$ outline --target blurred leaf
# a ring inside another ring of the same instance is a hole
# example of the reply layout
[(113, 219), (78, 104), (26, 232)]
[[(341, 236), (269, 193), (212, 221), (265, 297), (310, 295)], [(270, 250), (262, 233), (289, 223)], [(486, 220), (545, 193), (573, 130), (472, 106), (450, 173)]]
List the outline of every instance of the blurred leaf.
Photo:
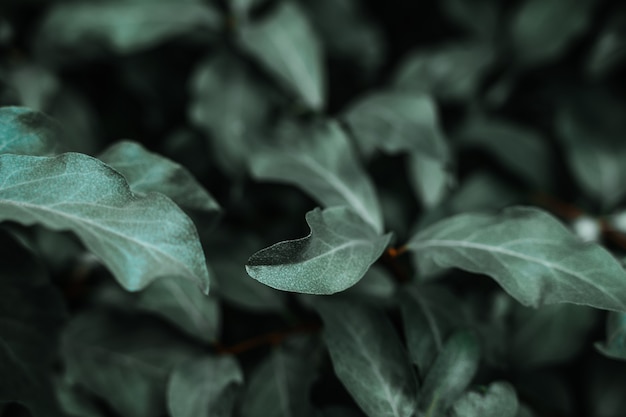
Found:
[(251, 171), (254, 177), (261, 180), (269, 180), (294, 184), (306, 192), (325, 207), (344, 205), (350, 206), (363, 219), (369, 223), (379, 232), (383, 230), (381, 209), (373, 184), (365, 171), (359, 163), (346, 135), (336, 123), (331, 122), (315, 126), (303, 133), (306, 137), (294, 139), (274, 148), (268, 148), (254, 156), (251, 161)]
[(432, 363), (441, 352), (443, 348), (445, 340), (451, 335), (453, 330), (460, 328), (464, 325), (464, 315), (460, 302), (453, 294), (443, 287), (432, 285), (421, 285), (416, 287), (410, 286), (399, 293), (399, 301), (401, 309), (404, 330), (406, 337), (409, 354), (413, 363), (417, 366), (422, 378), (426, 375)]
[(236, 360), (228, 355), (221, 357), (206, 357), (185, 362), (175, 368), (169, 379), (167, 391), (167, 397), (168, 409), (172, 417), (195, 417), (202, 416), (223, 417), (230, 417), (236, 400), (236, 388), (243, 383), (243, 375)]
[(448, 166), (448, 162), (415, 152), (409, 157), (408, 166), (409, 175), (408, 179), (415, 193), (421, 202), (422, 206), (427, 209), (433, 208), (439, 205), (446, 197), (453, 185), (455, 180)]
[(370, 156), (374, 151), (379, 149), (392, 154), (403, 152), (418, 152), (438, 160), (446, 160), (448, 156), (448, 151), (443, 134), (440, 130), (436, 107), (432, 99), (428, 95), (399, 92), (381, 92), (369, 95), (353, 103), (344, 114), (345, 119), (354, 134), (360, 148), (366, 156)]
[(132, 191), (137, 194), (146, 194), (152, 192), (159, 192), (169, 197), (181, 207), (203, 211), (217, 212), (220, 208), (217, 202), (189, 172), (186, 168), (174, 162), (147, 150), (138, 143), (129, 141), (121, 141), (111, 146), (99, 156), (99, 159), (122, 174), (126, 179)]
[(84, 95), (74, 90), (67, 86), (65, 86), (51, 99), (46, 111), (62, 124), (64, 134), (59, 139), (64, 149), (75, 152), (79, 152), (93, 155), (101, 148), (100, 137), (98, 134), (98, 124), (95, 111), (92, 105)]
[(59, 90), (61, 86), (58, 78), (49, 70), (42, 66), (27, 63), (16, 66), (10, 74), (10, 84), (16, 91), (19, 98), (20, 105), (34, 110), (43, 111), (47, 109), (52, 98)]
[(197, 349), (184, 343), (154, 322), (132, 317), (114, 317), (101, 314), (91, 313), (77, 316), (66, 329), (63, 336), (62, 350), (69, 378), (87, 389), (107, 402), (110, 407), (120, 414), (127, 417), (153, 417), (164, 413), (167, 380), (170, 373), (178, 364), (198, 353)]
[(453, 334), (445, 343), (441, 351), (430, 368), (424, 380), (419, 396), (419, 409), (426, 412), (432, 416), (437, 416), (446, 411), (460, 396), (470, 383), (478, 368), (480, 357), (478, 341), (472, 332), (461, 331)]
[(525, 370), (538, 367), (570, 362), (585, 348), (589, 334), (597, 320), (597, 311), (586, 307), (567, 304), (557, 304), (534, 309), (528, 308), (518, 305), (515, 309), (511, 331), (511, 339), (510, 358), (512, 366)]
[(245, 26), (241, 29), (240, 40), (243, 47), (247, 52), (303, 101), (304, 105), (315, 111), (321, 110), (325, 104), (325, 77), (322, 59), (322, 51), (316, 36), (302, 11), (295, 3), (289, 2), (280, 3), (274, 13), (264, 20), (251, 26)]
[(300, 3), (311, 18), (311, 22), (323, 41), (329, 55), (337, 59), (359, 68), (355, 76), (362, 77), (370, 76), (382, 64), (385, 57), (385, 41), (382, 32), (374, 20), (369, 18), (365, 12), (366, 8), (357, 0), (301, 0)]
[(441, 4), (443, 10), (448, 16), (452, 20), (459, 25), (462, 26), (477, 36), (489, 41), (495, 36), (498, 23), (499, 13), (497, 0), (444, 0)]
[(520, 64), (533, 64), (553, 60), (563, 53), (572, 41), (587, 29), (595, 2), (591, 0), (577, 0), (570, 2), (564, 2), (560, 0), (525, 0), (516, 12), (510, 26), (512, 41), (516, 58)]
[(74, 417), (103, 417), (103, 413), (97, 405), (87, 397), (85, 393), (73, 386), (62, 377), (56, 379), (55, 384), (57, 399), (66, 415)]
[(413, 415), (416, 405), (417, 385), (408, 358), (396, 333), (392, 330), (392, 326), (383, 314), (375, 310), (366, 308), (354, 303), (341, 302), (328, 298), (317, 300), (315, 305), (324, 322), (324, 336), (335, 372), (355, 401), (369, 417), (408, 417)]
[(266, 0), (229, 0), (228, 3), (232, 10), (238, 15), (245, 18), (247, 14), (248, 14), (256, 7), (262, 4)]
[(31, 110), (23, 107), (2, 107), (0, 110), (0, 154), (52, 155), (57, 151), (58, 138), (61, 134), (61, 127), (57, 122), (40, 112)]
[(443, 100), (464, 101), (469, 99), (476, 95), (479, 85), (494, 59), (494, 53), (491, 47), (482, 43), (458, 43), (438, 46), (427, 50), (421, 49), (411, 53), (404, 59), (394, 77), (394, 87), (399, 90), (421, 92), (426, 93)]
[(131, 0), (104, 0), (100, 1), (74, 2), (56, 4), (44, 17), (37, 39), (40, 51), (71, 50), (76, 55), (83, 53), (92, 54), (98, 49), (93, 46), (103, 46), (115, 52), (123, 54), (132, 53), (153, 47), (170, 39), (200, 31), (209, 32), (218, 30), (221, 25), (221, 19), (217, 11), (208, 3), (194, 0), (182, 1), (159, 0), (153, 1)]
[(518, 410), (518, 401), (516, 393), (513, 387), (509, 384), (505, 382), (493, 382), (482, 392), (468, 392), (461, 397), (453, 406), (452, 417), (516, 417)]
[(249, 378), (244, 396), (241, 399), (241, 417), (310, 417), (314, 413), (310, 398), (311, 385), (316, 377), (316, 358), (311, 356), (314, 351), (311, 341), (308, 337), (289, 339), (280, 346), (274, 349), (253, 371)]
[(465, 211), (469, 212), (483, 210), (490, 210), (501, 209), (520, 199), (520, 193), (504, 181), (496, 176), (483, 171), (478, 171), (465, 179), (451, 196), (448, 203), (452, 213), (460, 213)]
[(362, 300), (373, 299), (378, 299), (382, 300), (391, 298), (395, 291), (396, 287), (394, 279), (387, 271), (378, 265), (375, 264), (370, 267), (361, 280), (347, 290), (346, 294), (350, 294), (355, 295)]
[(623, 382), (626, 369), (625, 363), (602, 358), (596, 358), (589, 365), (587, 371), (583, 377), (585, 383), (583, 388), (585, 395), (585, 402), (589, 404), (588, 413), (596, 417), (621, 417), (626, 406), (626, 387)]
[(27, 225), (38, 223), (54, 230), (69, 230), (76, 234), (90, 250), (106, 264), (121, 284), (128, 290), (139, 290), (158, 277), (167, 276), (176, 276), (200, 283), (208, 291), (209, 279), (203, 254), (195, 227), (189, 218), (169, 199), (159, 194), (151, 194), (144, 197), (139, 197), (131, 193), (124, 178), (114, 170), (96, 159), (80, 154), (68, 153), (55, 157), (39, 157), (16, 155), (0, 155), (0, 177), (5, 179), (0, 189), (0, 220), (12, 220)]
[(317, 208), (307, 213), (306, 220), (312, 232), (306, 237), (295, 240), (279, 242), (252, 255), (245, 266), (251, 277), (267, 285), (280, 290), (311, 294), (331, 294), (342, 291), (356, 284), (384, 251), (390, 240), (391, 234), (381, 236), (347, 207), (333, 207), (323, 210)]
[(626, 58), (626, 11), (619, 10), (612, 14), (609, 21), (603, 28), (597, 37), (595, 42), (587, 58), (585, 68), (588, 74), (595, 78), (601, 77), (610, 72), (623, 63)]
[(619, 312), (610, 312), (607, 317), (606, 330), (606, 341), (603, 343), (596, 343), (595, 346), (598, 350), (606, 356), (615, 359), (626, 360), (626, 314)]
[(190, 87), (192, 97), (188, 111), (191, 122), (209, 134), (209, 142), (216, 161), (224, 171), (230, 174), (240, 174), (245, 168), (251, 152), (259, 141), (259, 131), (264, 125), (269, 113), (269, 92), (252, 77), (242, 60), (238, 60), (233, 56), (225, 54), (216, 54), (209, 59), (200, 63), (194, 71)]
[(498, 120), (490, 120), (479, 117), (474, 117), (458, 131), (456, 136), (462, 145), (479, 147), (491, 153), (502, 162), (503, 166), (511, 170), (532, 186), (541, 189), (550, 188), (554, 174), (552, 168), (554, 164), (550, 149), (544, 138), (527, 128)]
[(56, 355), (58, 334), (66, 314), (60, 293), (50, 285), (41, 264), (26, 250), (3, 233), (0, 237), (0, 245), (3, 249), (2, 266), (0, 273), (0, 292), (2, 299), (0, 306), (0, 403), (15, 401), (28, 407), (34, 417), (63, 416), (56, 400), (51, 376)]
[(408, 244), (409, 249), (416, 251), (419, 264), (425, 263), (442, 267), (457, 267), (471, 272), (489, 275), (499, 283), (507, 292), (524, 305), (537, 307), (542, 305), (565, 302), (612, 310), (623, 310), (626, 306), (626, 273), (609, 252), (597, 245), (583, 242), (550, 215), (537, 209), (522, 207), (511, 207), (498, 214), (462, 214), (442, 221), (417, 234)]
[(177, 278), (165, 277), (155, 281), (137, 295), (136, 307), (160, 316), (178, 327), (186, 333), (205, 342), (212, 342), (217, 340), (221, 325), (221, 316), (219, 304), (214, 297), (205, 295), (195, 283)]

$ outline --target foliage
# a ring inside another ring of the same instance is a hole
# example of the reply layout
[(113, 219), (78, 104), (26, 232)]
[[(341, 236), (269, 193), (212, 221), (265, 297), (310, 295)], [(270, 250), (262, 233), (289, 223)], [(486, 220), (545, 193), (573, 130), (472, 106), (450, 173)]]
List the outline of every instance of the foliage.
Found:
[(626, 126), (625, 110), (626, 6), (618, 0), (442, 0), (437, 2), (330, 0), (6, 0), (0, 8), (0, 417), (334, 417), (461, 417), (624, 416), (626, 364)]

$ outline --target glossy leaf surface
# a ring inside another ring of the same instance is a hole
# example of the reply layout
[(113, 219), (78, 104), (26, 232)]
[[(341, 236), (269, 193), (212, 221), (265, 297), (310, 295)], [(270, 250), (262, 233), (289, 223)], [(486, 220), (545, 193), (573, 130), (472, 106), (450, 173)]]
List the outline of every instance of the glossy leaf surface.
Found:
[(351, 210), (345, 207), (333, 207), (322, 211), (318, 208), (307, 213), (306, 219), (312, 233), (305, 238), (277, 243), (252, 255), (245, 266), (251, 277), (267, 285), (280, 290), (311, 294), (332, 294), (346, 289), (356, 284), (384, 251), (392, 235), (380, 236)]

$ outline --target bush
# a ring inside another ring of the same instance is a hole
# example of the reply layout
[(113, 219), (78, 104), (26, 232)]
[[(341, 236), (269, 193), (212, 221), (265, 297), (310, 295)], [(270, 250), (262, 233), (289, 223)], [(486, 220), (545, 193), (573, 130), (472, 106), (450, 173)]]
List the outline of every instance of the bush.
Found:
[(330, 0), (14, 0), (0, 5), (0, 220), (0, 416), (157, 417), (239, 416), (244, 417), (431, 417), (624, 416), (626, 365), (626, 273), (622, 265), (626, 248), (626, 105), (623, 90), (626, 7), (623, 2), (583, 0), (443, 0), (439, 2)]

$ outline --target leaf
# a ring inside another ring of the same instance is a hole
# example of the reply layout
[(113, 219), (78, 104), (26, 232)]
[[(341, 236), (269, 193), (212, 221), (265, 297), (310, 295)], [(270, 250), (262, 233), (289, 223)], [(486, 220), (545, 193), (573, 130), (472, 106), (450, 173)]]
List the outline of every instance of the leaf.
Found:
[(551, 60), (557, 58), (573, 40), (584, 32), (589, 24), (593, 6), (595, 2), (591, 0), (579, 0), (572, 2), (563, 2), (559, 0), (525, 0), (519, 8), (510, 24), (511, 36), (514, 49), (520, 64), (533, 64)]
[(602, 354), (613, 359), (626, 360), (626, 314), (619, 312), (610, 312), (607, 317), (606, 328), (607, 340), (603, 343), (596, 343), (595, 346)]
[(491, 46), (478, 42), (455, 44), (445, 44), (429, 50), (420, 49), (411, 53), (404, 59), (394, 77), (393, 82), (394, 88), (401, 91), (410, 91), (426, 93), (443, 100), (460, 101), (468, 100), (476, 95), (481, 81), (494, 60), (495, 56)]
[(362, 218), (369, 223), (380, 233), (383, 229), (381, 209), (372, 183), (359, 162), (345, 134), (335, 122), (314, 126), (304, 137), (276, 148), (270, 148), (254, 156), (251, 162), (251, 172), (255, 178), (294, 184), (307, 193), (325, 207), (344, 205), (350, 206)]
[(482, 392), (469, 392), (462, 396), (453, 406), (452, 417), (516, 417), (519, 405), (515, 389), (509, 384), (505, 382), (493, 382)]
[(510, 357), (511, 365), (526, 371), (536, 367), (567, 363), (573, 360), (584, 349), (587, 344), (589, 333), (597, 323), (597, 311), (590, 308), (567, 304), (557, 304), (534, 309), (519, 306), (515, 307), (513, 319), (509, 321), (510, 331)]
[(169, 197), (181, 207), (202, 211), (213, 212), (220, 210), (218, 203), (184, 167), (172, 161), (157, 154), (150, 152), (138, 143), (127, 141), (122, 141), (110, 147), (100, 155), (99, 159), (122, 174), (126, 179), (133, 193), (138, 194), (145, 194), (151, 192), (159, 192)]
[(428, 264), (440, 267), (456, 267), (470, 272), (488, 275), (497, 281), (507, 292), (524, 305), (536, 307), (543, 305), (565, 302), (612, 310), (623, 310), (626, 306), (626, 274), (616, 260), (602, 247), (589, 243), (584, 243), (550, 215), (537, 209), (522, 207), (513, 207), (496, 214), (461, 214), (442, 221), (417, 234), (408, 244), (409, 249), (415, 251), (419, 264)]
[(198, 31), (210, 32), (219, 30), (221, 23), (221, 19), (217, 11), (206, 3), (192, 0), (175, 2), (166, 0), (150, 1), (119, 1), (109, 0), (95, 2), (63, 3), (55, 5), (44, 18), (37, 38), (40, 50), (73, 50), (74, 54), (93, 54), (93, 43), (102, 45), (114, 52), (125, 54), (132, 53), (154, 47), (172, 38), (192, 34)]
[(124, 178), (114, 170), (96, 159), (80, 154), (68, 153), (55, 157), (41, 157), (14, 155), (0, 155), (0, 178), (4, 179), (0, 189), (0, 220), (10, 220), (29, 225), (38, 223), (54, 230), (69, 230), (76, 234), (88, 248), (101, 259), (125, 288), (132, 291), (141, 289), (159, 276), (179, 276), (201, 283), (205, 291), (208, 291), (209, 279), (203, 254), (193, 222), (169, 199), (159, 194), (152, 194), (142, 197), (132, 194)]
[(416, 380), (405, 352), (397, 335), (384, 315), (376, 310), (366, 308), (352, 302), (343, 302), (325, 298), (314, 303), (324, 322), (324, 337), (336, 374), (356, 402), (369, 417), (410, 417), (415, 410), (417, 389)]
[(466, 146), (479, 147), (494, 155), (506, 167), (532, 186), (541, 189), (551, 188), (554, 175), (552, 168), (554, 164), (550, 148), (545, 140), (541, 136), (529, 129), (499, 120), (488, 120), (481, 117), (474, 117), (456, 135), (461, 144)]
[(236, 360), (228, 355), (222, 357), (206, 357), (185, 362), (175, 368), (169, 379), (167, 391), (167, 401), (169, 413), (173, 417), (195, 417), (200, 416), (231, 417), (235, 401), (236, 388), (243, 383), (243, 375)]
[(44, 114), (24, 107), (0, 107), (0, 154), (20, 154), (46, 156), (54, 154), (57, 149), (58, 138), (61, 133), (61, 127), (57, 122)]
[(219, 304), (216, 299), (203, 293), (195, 283), (175, 277), (165, 277), (155, 281), (137, 295), (136, 307), (160, 316), (178, 327), (186, 333), (205, 342), (212, 342), (217, 340), (221, 325), (221, 314)]
[(428, 415), (436, 416), (446, 411), (459, 397), (470, 383), (478, 368), (480, 357), (478, 342), (474, 334), (467, 331), (460, 331), (453, 334), (445, 343), (442, 350), (430, 368), (424, 380), (419, 397), (419, 409), (428, 413)]
[(491, 0), (444, 0), (441, 4), (443, 10), (451, 20), (479, 37), (489, 40), (495, 35), (498, 25), (499, 14), (497, 1)]
[(96, 403), (93, 402), (84, 392), (71, 385), (65, 378), (61, 377), (56, 378), (55, 385), (57, 398), (65, 414), (74, 417), (103, 417), (102, 412)]
[(78, 315), (65, 330), (62, 342), (62, 350), (68, 376), (70, 380), (84, 387), (107, 402), (109, 406), (121, 415), (128, 417), (152, 417), (163, 414), (165, 410), (165, 398), (167, 380), (170, 373), (176, 366), (194, 355), (198, 355), (198, 349), (188, 345), (152, 321), (138, 319), (132, 316), (110, 316), (98, 313)]
[(585, 70), (593, 78), (598, 78), (609, 74), (623, 63), (626, 57), (626, 32), (623, 27), (626, 27), (626, 13), (622, 10), (617, 10), (612, 13), (610, 19), (601, 30), (586, 60)]
[(433, 158), (416, 152), (409, 156), (408, 167), (409, 175), (408, 179), (415, 193), (421, 202), (423, 207), (427, 209), (431, 209), (439, 205), (447, 195), (454, 183), (454, 178), (450, 170), (448, 162)]
[(241, 44), (245, 50), (283, 84), (300, 98), (306, 106), (315, 111), (321, 110), (325, 103), (325, 76), (322, 63), (323, 57), (321, 48), (317, 38), (305, 16), (297, 5), (291, 2), (284, 2), (277, 6), (276, 10), (268, 17), (259, 23), (241, 28), (240, 37)]
[(446, 160), (448, 156), (448, 150), (442, 133), (440, 129), (435, 102), (428, 96), (420, 93), (392, 92), (379, 92), (361, 98), (349, 106), (343, 117), (354, 134), (360, 148), (367, 157), (379, 149), (391, 154), (403, 152), (414, 152), (429, 156), (437, 160)]
[(274, 349), (252, 372), (247, 384), (247, 389), (241, 401), (241, 417), (311, 417), (313, 409), (309, 398), (312, 384), (316, 376), (316, 357), (311, 357), (312, 349), (310, 337), (288, 339), (286, 344)]
[(342, 291), (356, 284), (384, 251), (390, 240), (391, 234), (380, 236), (348, 207), (333, 207), (323, 210), (317, 208), (307, 213), (306, 220), (311, 230), (310, 234), (304, 238), (277, 243), (252, 255), (246, 265), (246, 270), (250, 276), (264, 284), (280, 290), (311, 294), (331, 294)]
[(356, 295), (358, 297), (362, 300), (370, 298), (376, 300), (386, 300), (391, 298), (395, 292), (396, 288), (396, 285), (392, 276), (383, 268), (376, 265), (372, 265), (360, 281), (347, 290), (346, 294)]
[(66, 314), (60, 293), (49, 283), (42, 266), (29, 252), (19, 246), (16, 241), (3, 234), (0, 237), (0, 245), (3, 249), (2, 264), (0, 271), (0, 293), (3, 297), (0, 306), (0, 403), (15, 401), (27, 406), (34, 417), (63, 416), (55, 398), (51, 375), (57, 352), (56, 347), (59, 333)]
[(442, 350), (446, 339), (451, 335), (453, 330), (457, 329), (465, 324), (463, 319), (464, 313), (459, 300), (445, 288), (434, 285), (421, 285), (417, 287), (409, 286), (399, 293), (399, 303), (401, 308), (404, 331), (406, 336), (408, 349), (411, 360), (417, 366), (422, 377), (426, 375), (432, 363)]
[(208, 141), (216, 161), (225, 172), (238, 174), (246, 168), (251, 149), (258, 145), (258, 133), (264, 126), (269, 114), (270, 94), (250, 73), (244, 61), (227, 54), (221, 53), (212, 56), (198, 65), (191, 78), (190, 89), (192, 97), (188, 111), (190, 122), (209, 134)]

